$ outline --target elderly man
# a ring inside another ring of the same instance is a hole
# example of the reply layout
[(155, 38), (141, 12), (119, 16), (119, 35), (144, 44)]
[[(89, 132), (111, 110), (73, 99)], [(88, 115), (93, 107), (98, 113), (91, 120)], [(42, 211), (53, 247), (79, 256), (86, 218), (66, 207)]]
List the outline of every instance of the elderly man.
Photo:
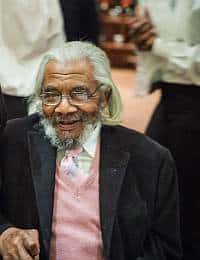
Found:
[(3, 173), (1, 177), (0, 208), (0, 252), (4, 259), (77, 260), (135, 260), (178, 260), (181, 256), (181, 249), (179, 233), (179, 222), (176, 175), (173, 161), (168, 151), (142, 134), (118, 125), (121, 108), (121, 101), (119, 93), (111, 78), (109, 63), (103, 51), (89, 43), (77, 42), (66, 43), (64, 48), (55, 51), (44, 58), (37, 76), (35, 88), (35, 94), (31, 97), (29, 107), (30, 117), (13, 120), (8, 123), (4, 133), (2, 147), (2, 161)]

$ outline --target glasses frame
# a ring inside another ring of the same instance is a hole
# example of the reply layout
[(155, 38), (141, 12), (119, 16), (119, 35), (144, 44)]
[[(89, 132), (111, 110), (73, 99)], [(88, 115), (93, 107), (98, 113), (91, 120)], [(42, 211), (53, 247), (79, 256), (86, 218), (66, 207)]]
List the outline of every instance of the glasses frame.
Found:
[(88, 100), (83, 102), (79, 104), (75, 104), (71, 103), (70, 98), (71, 100), (71, 96), (69, 95), (64, 95), (58, 90), (55, 91), (60, 94), (60, 99), (58, 103), (54, 104), (46, 104), (43, 99), (44, 95), (47, 93), (51, 93), (54, 91), (44, 91), (39, 95), (41, 98), (43, 103), (47, 106), (58, 106), (62, 101), (63, 96), (65, 98), (67, 98), (68, 103), (72, 106), (79, 106), (84, 105), (84, 104), (89, 102), (91, 97), (93, 97), (95, 94), (104, 84), (98, 84), (96, 88), (93, 92), (88, 95)]

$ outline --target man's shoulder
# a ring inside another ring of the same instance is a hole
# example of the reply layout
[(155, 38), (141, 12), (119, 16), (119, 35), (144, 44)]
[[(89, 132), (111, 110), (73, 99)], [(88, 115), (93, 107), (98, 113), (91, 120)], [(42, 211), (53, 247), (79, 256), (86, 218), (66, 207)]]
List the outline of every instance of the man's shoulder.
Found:
[[(174, 161), (169, 150), (147, 136), (142, 133), (136, 131), (122, 126), (112, 126), (110, 127), (106, 127), (104, 131), (109, 132), (103, 136), (105, 136), (103, 141), (104, 145), (109, 145), (117, 151), (122, 151), (127, 153), (128, 157), (128, 163), (132, 170), (130, 176), (136, 176), (144, 184), (146, 184), (154, 179), (155, 180), (160, 175), (162, 167), (167, 167), (168, 169), (174, 169), (175, 166)], [(175, 173), (171, 170), (166, 173), (171, 176)]]
[(144, 134), (132, 129), (122, 126), (118, 125), (120, 126), (108, 126), (104, 127), (104, 131), (108, 133), (104, 134), (105, 137), (106, 135), (106, 142), (110, 142), (110, 145), (115, 146), (122, 150), (132, 153), (134, 156), (139, 155), (139, 157), (143, 158), (150, 159), (161, 157), (165, 154), (169, 154), (169, 151), (164, 147)]
[(34, 126), (38, 124), (39, 122), (39, 115), (37, 114), (32, 114), (32, 115), (14, 119), (10, 120), (8, 120), (5, 128), (3, 134), (3, 138), (7, 138), (5, 139), (12, 138), (10, 139), (14, 138), (19, 139), (19, 138), (24, 136), (29, 131), (35, 131), (35, 130)]

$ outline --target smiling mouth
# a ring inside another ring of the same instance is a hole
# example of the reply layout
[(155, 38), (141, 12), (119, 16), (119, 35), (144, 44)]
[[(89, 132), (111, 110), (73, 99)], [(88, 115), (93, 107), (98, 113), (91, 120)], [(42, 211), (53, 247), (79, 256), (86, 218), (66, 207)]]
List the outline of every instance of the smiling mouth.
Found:
[(79, 126), (81, 122), (80, 120), (69, 121), (61, 120), (63, 121), (59, 121), (57, 124), (58, 128), (62, 129), (60, 130), (68, 131), (73, 129)]

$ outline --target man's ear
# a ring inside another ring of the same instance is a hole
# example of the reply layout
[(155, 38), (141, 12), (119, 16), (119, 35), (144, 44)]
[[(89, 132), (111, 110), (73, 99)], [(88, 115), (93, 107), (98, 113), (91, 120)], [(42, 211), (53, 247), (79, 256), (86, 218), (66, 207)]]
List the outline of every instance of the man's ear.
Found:
[(102, 92), (101, 99), (101, 105), (102, 107), (106, 107), (108, 105), (111, 95), (112, 91), (111, 90), (107, 90), (109, 91)]
[(112, 91), (110, 88), (108, 91), (107, 90), (105, 94), (106, 98), (107, 104), (109, 103), (111, 97)]

